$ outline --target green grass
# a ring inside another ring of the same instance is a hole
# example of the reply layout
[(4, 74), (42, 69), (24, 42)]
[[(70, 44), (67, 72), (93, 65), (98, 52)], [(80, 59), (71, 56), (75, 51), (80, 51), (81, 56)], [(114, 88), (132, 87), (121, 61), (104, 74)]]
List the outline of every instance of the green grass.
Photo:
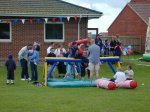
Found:
[[(0, 112), (56, 112), (149, 112), (150, 108), (150, 67), (143, 66), (139, 66), (136, 64), (146, 64), (150, 65), (150, 63), (148, 62), (142, 62), (134, 60), (133, 59), (140, 57), (139, 54), (138, 56), (124, 57), (123, 58), (124, 62), (122, 66), (124, 70), (125, 69), (127, 64), (131, 64), (133, 66), (135, 74), (135, 79), (136, 79), (138, 83), (138, 87), (137, 88), (133, 90), (129, 89), (117, 89), (112, 91), (103, 89), (98, 89), (93, 87), (85, 88), (56, 88), (42, 87), (38, 87), (29, 83), (25, 81), (21, 81), (20, 78), (20, 67), (18, 67), (15, 73), (15, 85), (6, 85), (6, 68), (4, 67), (0, 67)], [(113, 75), (107, 64), (102, 64), (101, 67), (100, 73), (100, 77), (105, 77), (109, 78)], [(42, 79), (42, 67), (39, 67), (39, 77), (41, 81)], [(140, 84), (144, 83), (144, 85)]]

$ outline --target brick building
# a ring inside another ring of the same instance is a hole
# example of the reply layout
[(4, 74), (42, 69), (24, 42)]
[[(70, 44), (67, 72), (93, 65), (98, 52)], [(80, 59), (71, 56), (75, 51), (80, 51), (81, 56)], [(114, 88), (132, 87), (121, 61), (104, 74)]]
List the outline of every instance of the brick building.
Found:
[(41, 45), (41, 49), (40, 56), (44, 58), (46, 54), (46, 50), (49, 45), (49, 42), (54, 42), (67, 44), (72, 41), (87, 37), (87, 31), (88, 21), (89, 19), (98, 18), (102, 16), (102, 12), (100, 12), (72, 4), (65, 2), (61, 0), (0, 0), (0, 60), (6, 59), (8, 54), (11, 53), (16, 57), (17, 57), (18, 52), (21, 48), (29, 43), (33, 43), (35, 41), (40, 43)]
[(115, 20), (110, 26), (108, 29), (108, 35), (110, 36), (118, 34), (121, 36), (138, 37), (140, 38), (141, 42), (141, 48), (140, 52), (143, 53), (145, 52), (145, 46), (146, 34), (148, 23), (148, 22), (150, 15), (150, 0), (131, 0), (124, 8)]

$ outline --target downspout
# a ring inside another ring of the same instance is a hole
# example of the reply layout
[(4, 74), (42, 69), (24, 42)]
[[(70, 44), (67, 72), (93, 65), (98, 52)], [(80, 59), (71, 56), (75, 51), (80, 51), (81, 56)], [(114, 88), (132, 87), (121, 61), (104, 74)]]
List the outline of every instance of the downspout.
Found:
[(78, 40), (80, 40), (80, 24), (82, 16), (80, 15), (78, 23)]

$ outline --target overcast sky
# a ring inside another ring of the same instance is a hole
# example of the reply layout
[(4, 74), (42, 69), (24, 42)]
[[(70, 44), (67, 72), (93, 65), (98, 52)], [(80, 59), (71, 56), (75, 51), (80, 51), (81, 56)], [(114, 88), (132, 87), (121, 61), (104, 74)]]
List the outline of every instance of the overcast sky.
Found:
[(90, 28), (99, 28), (99, 32), (106, 32), (108, 28), (112, 23), (121, 11), (130, 0), (64, 0), (64, 1), (72, 3), (78, 5), (80, 5), (87, 8), (93, 9), (98, 11), (103, 12), (103, 16), (101, 18), (97, 19), (90, 20), (88, 26)]

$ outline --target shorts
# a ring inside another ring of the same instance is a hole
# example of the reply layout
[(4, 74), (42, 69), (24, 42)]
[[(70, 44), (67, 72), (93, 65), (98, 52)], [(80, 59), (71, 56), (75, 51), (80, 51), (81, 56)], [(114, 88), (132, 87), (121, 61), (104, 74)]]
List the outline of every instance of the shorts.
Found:
[(95, 64), (91, 63), (89, 63), (89, 70), (93, 71), (95, 67), (95, 70), (99, 70), (100, 66), (99, 67), (99, 63)]

